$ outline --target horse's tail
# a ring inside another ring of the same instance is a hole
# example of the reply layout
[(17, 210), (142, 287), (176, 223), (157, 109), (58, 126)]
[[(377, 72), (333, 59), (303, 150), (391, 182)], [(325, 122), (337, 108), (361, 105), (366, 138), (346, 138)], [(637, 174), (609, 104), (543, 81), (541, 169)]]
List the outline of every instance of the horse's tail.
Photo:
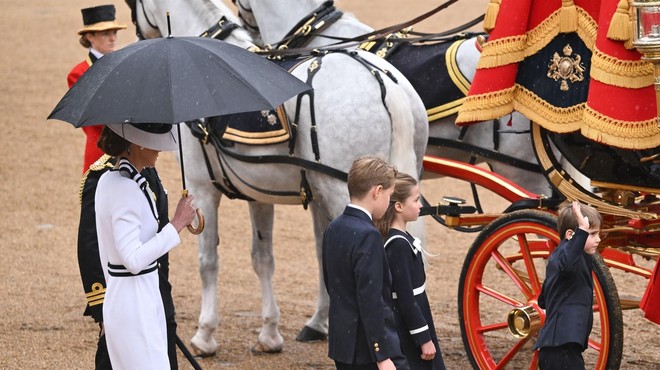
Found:
[(389, 162), (397, 167), (398, 171), (406, 173), (419, 180), (418, 167), (418, 162), (423, 158), (417, 158), (414, 139), (415, 135), (415, 125), (414, 117), (409, 100), (402, 87), (392, 82), (393, 83), (387, 84), (385, 103), (390, 115), (392, 125), (391, 148)]
[[(392, 125), (391, 149), (389, 162), (397, 167), (398, 171), (403, 172), (408, 174), (420, 182), (420, 171), (422, 164), (423, 156), (420, 159), (416, 153), (423, 153), (426, 147), (427, 133), (423, 143), (424, 149), (420, 150), (416, 150), (415, 145), (415, 131), (416, 123), (414, 111), (415, 106), (402, 86), (397, 84), (388, 86), (386, 93), (385, 103), (390, 113)], [(422, 218), (418, 218), (417, 221), (408, 224), (407, 228), (412, 234), (421, 239), (423, 246), (426, 240), (425, 235), (425, 226)], [(419, 105), (424, 113), (421, 118), (426, 122), (426, 114), (422, 104)], [(429, 124), (425, 123), (425, 129)], [(418, 140), (417, 145), (420, 144)]]

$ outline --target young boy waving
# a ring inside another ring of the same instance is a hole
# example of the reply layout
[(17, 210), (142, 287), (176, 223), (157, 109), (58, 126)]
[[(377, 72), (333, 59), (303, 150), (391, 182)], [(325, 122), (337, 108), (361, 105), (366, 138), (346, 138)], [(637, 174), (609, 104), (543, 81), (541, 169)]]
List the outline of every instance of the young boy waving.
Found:
[(602, 222), (602, 216), (592, 207), (573, 201), (571, 205), (561, 208), (558, 217), (558, 234), (564, 238), (550, 256), (546, 269), (546, 277), (539, 300), (539, 306), (546, 309), (546, 321), (539, 334), (533, 349), (539, 349), (539, 368), (543, 370), (566, 369), (585, 369), (582, 353), (588, 346), (588, 339), (593, 325), (593, 280), (592, 276), (593, 266), (591, 256), (596, 253), (600, 238), (599, 234)]

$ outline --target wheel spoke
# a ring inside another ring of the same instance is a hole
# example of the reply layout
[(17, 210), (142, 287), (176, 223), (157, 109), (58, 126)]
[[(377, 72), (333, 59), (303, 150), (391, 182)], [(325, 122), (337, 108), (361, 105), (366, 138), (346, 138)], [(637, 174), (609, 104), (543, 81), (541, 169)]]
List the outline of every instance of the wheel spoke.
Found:
[(507, 329), (507, 323), (505, 322), (498, 322), (492, 324), (481, 326), (475, 328), (476, 331), (481, 334), (491, 332)]
[(508, 363), (514, 358), (516, 354), (520, 352), (520, 350), (523, 346), (529, 340), (529, 336), (528, 338), (523, 339), (516, 342), (510, 350), (505, 353), (505, 354), (497, 365), (497, 369), (501, 369), (505, 368)]
[[(541, 286), (535, 266), (526, 234), (518, 234), (518, 240), (521, 252), (523, 257), (524, 263), (528, 273), (528, 277), (532, 286), (532, 290), (535, 292), (539, 292), (541, 290)], [(527, 298), (530, 299), (531, 297), (531, 293)]]
[(479, 284), (474, 288), (478, 291), (488, 296), (498, 300), (509, 305), (513, 307), (521, 306), (522, 302), (513, 298), (509, 297), (504, 294), (494, 290), (481, 284)]
[(532, 370), (537, 370), (538, 368), (538, 351), (534, 351), (531, 362), (530, 363), (529, 369)]
[(594, 340), (595, 339), (589, 339), (588, 342), (588, 347), (600, 352), (602, 351), (602, 342)]
[(507, 275), (511, 278), (514, 283), (521, 291), (525, 295), (526, 299), (530, 299), (533, 294), (528, 285), (523, 281), (521, 277), (518, 273), (509, 262), (508, 260), (501, 255), (499, 251), (495, 251), (492, 253), (492, 257), (498, 264)]

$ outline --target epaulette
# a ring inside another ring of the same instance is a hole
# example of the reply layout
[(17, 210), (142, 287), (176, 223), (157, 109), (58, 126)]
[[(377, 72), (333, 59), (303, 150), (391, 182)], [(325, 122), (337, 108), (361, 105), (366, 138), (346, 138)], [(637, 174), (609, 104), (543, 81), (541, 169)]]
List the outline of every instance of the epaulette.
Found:
[(111, 161), (112, 157), (104, 153), (97, 161), (95, 161), (83, 175), (80, 183), (79, 192), (79, 200), (82, 204), (82, 199), (83, 191), (84, 187), (90, 172), (95, 172), (104, 170), (110, 168), (114, 167), (114, 165)]

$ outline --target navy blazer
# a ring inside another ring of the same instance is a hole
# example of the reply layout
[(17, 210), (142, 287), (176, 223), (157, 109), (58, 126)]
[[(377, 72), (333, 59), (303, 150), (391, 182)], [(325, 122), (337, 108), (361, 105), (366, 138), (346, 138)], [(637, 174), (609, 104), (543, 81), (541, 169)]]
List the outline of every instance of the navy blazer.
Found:
[(546, 308), (546, 319), (544, 325), (541, 329), (533, 349), (548, 347), (556, 347), (570, 343), (575, 343), (581, 345), (584, 351), (588, 345), (588, 340), (593, 324), (593, 280), (592, 276), (593, 266), (591, 257), (584, 252), (584, 246), (589, 233), (579, 228), (573, 235), (572, 240), (563, 240), (550, 257), (546, 270), (546, 277), (539, 300), (540, 308)]
[(392, 305), (391, 278), (381, 236), (366, 213), (361, 210), (347, 206), (343, 214), (333, 220), (325, 231), (322, 250), (324, 279), (330, 299), (329, 315), (328, 356), (332, 359), (341, 363), (361, 365), (381, 361), (401, 355), (400, 347)]

